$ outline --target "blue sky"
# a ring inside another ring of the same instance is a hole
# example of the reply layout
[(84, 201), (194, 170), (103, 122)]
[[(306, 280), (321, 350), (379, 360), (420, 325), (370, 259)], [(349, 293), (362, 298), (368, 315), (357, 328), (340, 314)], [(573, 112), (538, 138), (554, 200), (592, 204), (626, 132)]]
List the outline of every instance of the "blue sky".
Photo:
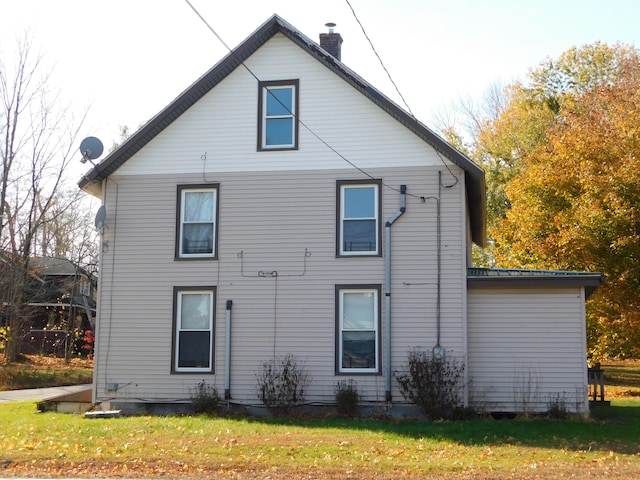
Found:
[[(461, 98), (480, 98), (484, 90), (494, 82), (508, 83), (523, 77), (547, 57), (556, 58), (569, 48), (595, 42), (640, 44), (640, 2), (636, 0), (415, 0), (349, 0), (373, 43), (414, 114), (429, 125), (435, 113)], [(118, 125), (136, 128), (148, 120), (226, 54), (227, 50), (205, 26), (184, 0), (0, 0), (0, 51), (4, 64), (12, 64), (16, 39), (29, 30), (34, 38), (34, 48), (43, 53), (46, 65), (54, 67), (53, 86), (61, 89), (62, 101), (68, 100), (79, 112), (88, 107), (89, 112), (82, 136), (99, 136), (107, 147), (118, 138)], [(235, 47), (275, 12), (313, 40), (326, 30), (325, 23), (334, 22), (344, 39), (342, 57), (344, 63), (397, 102), (401, 102), (365, 38), (345, 0), (310, 1), (306, 0), (190, 0), (230, 47)]]

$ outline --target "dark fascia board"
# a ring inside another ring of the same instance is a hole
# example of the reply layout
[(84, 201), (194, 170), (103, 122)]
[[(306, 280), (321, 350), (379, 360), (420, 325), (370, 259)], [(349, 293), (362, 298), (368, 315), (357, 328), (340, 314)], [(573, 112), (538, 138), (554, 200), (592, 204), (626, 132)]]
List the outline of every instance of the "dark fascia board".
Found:
[(585, 287), (585, 298), (588, 298), (607, 278), (601, 273), (577, 272), (536, 271), (529, 274), (514, 270), (514, 275), (509, 275), (508, 270), (502, 270), (500, 275), (475, 275), (471, 273), (467, 275), (467, 286), (470, 288), (518, 288), (522, 287), (541, 288), (551, 288)]
[(157, 135), (213, 88), (277, 33), (281, 33), (298, 45), (346, 81), (441, 154), (465, 171), (465, 181), (471, 222), (472, 240), (480, 246), (484, 246), (486, 242), (486, 192), (484, 171), (471, 160), (348, 68), (334, 57), (277, 15), (273, 16), (193, 84), (84, 176), (79, 182), (79, 187), (91, 193), (100, 190), (99, 184), (115, 171)]

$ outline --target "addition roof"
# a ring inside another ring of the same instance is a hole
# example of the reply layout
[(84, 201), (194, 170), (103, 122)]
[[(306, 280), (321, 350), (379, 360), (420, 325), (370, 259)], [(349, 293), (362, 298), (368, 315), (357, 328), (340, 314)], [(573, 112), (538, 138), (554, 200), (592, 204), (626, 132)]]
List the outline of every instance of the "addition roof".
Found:
[(512, 269), (492, 268), (469, 268), (467, 275), (467, 286), (472, 287), (536, 287), (540, 288), (549, 287), (584, 287), (586, 299), (607, 279), (602, 273), (553, 270)]
[(101, 196), (101, 182), (115, 171), (169, 125), (213, 88), (257, 50), (276, 34), (281, 33), (339, 76), (366, 97), (373, 102), (449, 160), (463, 169), (470, 215), (472, 238), (475, 243), (484, 246), (486, 237), (486, 199), (484, 171), (475, 163), (418, 120), (396, 104), (314, 42), (277, 15), (273, 15), (252, 34), (129, 138), (100, 162), (79, 181), (80, 188), (97, 196)]

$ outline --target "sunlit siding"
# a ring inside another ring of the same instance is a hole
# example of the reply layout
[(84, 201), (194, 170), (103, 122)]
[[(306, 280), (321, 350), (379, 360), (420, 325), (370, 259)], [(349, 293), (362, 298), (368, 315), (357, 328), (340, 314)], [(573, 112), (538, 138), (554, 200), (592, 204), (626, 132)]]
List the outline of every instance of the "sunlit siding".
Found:
[[(207, 174), (220, 185), (219, 260), (174, 261), (176, 185), (202, 182), (200, 176), (117, 176), (117, 205), (115, 183), (109, 185), (107, 201), (108, 216), (103, 261), (97, 372), (97, 398), (160, 401), (187, 399), (191, 385), (204, 379), (224, 388), (225, 302), (232, 299), (232, 393), (235, 401), (255, 402), (255, 373), (262, 360), (293, 352), (303, 360), (313, 379), (309, 400), (331, 402), (335, 381), (335, 284), (379, 284), (384, 294), (384, 258), (336, 258), (336, 179), (361, 179), (359, 174), (342, 170), (317, 171)], [(408, 198), (406, 213), (392, 226), (392, 335), (393, 371), (400, 369), (408, 350), (417, 347), (432, 349), (436, 339), (437, 228), (435, 202), (418, 198), (437, 195), (437, 168), (427, 167), (418, 170), (403, 168), (374, 169), (369, 172), (389, 186), (407, 185)], [(215, 375), (171, 374), (173, 286), (216, 286), (217, 291)], [(462, 353), (463, 257), (462, 189), (460, 185), (443, 192), (442, 249), (442, 343), (447, 349)], [(368, 400), (384, 399), (384, 380), (379, 375), (357, 378)], [(391, 217), (400, 206), (400, 193), (385, 187), (383, 191), (383, 220)], [(123, 386), (114, 394), (103, 391), (107, 382)], [(384, 325), (384, 298), (381, 294), (381, 319)], [(260, 272), (277, 272), (277, 277), (261, 276)], [(395, 399), (401, 399), (394, 382)]]
[(559, 399), (565, 402), (568, 409), (582, 411), (587, 408), (587, 374), (585, 332), (584, 295), (581, 288), (536, 289), (498, 288), (470, 288), (469, 293), (469, 340), (468, 361), (471, 381), (470, 396), (473, 404), (488, 411), (507, 411), (514, 412), (547, 410), (551, 401)]
[[(383, 224), (400, 208), (399, 186), (407, 185), (407, 212), (392, 226), (392, 372), (402, 368), (408, 350), (416, 347), (432, 349), (437, 338), (437, 201), (441, 189), (441, 344), (456, 355), (463, 355), (465, 338), (467, 220), (463, 171), (444, 161), (434, 150), (295, 45), (278, 34), (246, 62), (261, 80), (300, 79), (300, 118), (314, 133), (300, 127), (299, 151), (256, 152), (258, 81), (240, 67), (120, 168), (108, 181), (105, 200), (107, 215), (102, 260), (95, 393), (97, 400), (144, 402), (188, 401), (192, 386), (203, 380), (216, 385), (222, 394), (225, 377), (225, 302), (232, 299), (231, 394), (236, 403), (257, 404), (255, 375), (262, 361), (292, 352), (303, 361), (311, 377), (308, 401), (333, 402), (333, 385), (344, 376), (335, 375), (335, 284), (379, 284), (381, 288), (381, 323), (384, 327), (385, 257), (336, 258), (336, 180), (382, 179)], [(215, 374), (170, 374), (173, 319), (173, 288), (177, 286), (216, 286)], [(176, 185), (208, 183), (219, 184), (218, 260), (175, 261)], [(355, 376), (365, 400), (382, 401), (386, 392), (383, 375)], [(394, 402), (403, 399), (392, 381)], [(118, 383), (118, 391), (106, 391), (107, 383)], [(438, 188), (439, 171), (444, 185), (452, 188)], [(318, 141), (318, 134), (333, 150)]]
[(301, 170), (354, 169), (344, 158), (362, 168), (385, 168), (389, 166), (443, 166), (443, 160), (420, 139), (304, 51), (278, 34), (249, 59), (247, 63), (260, 80), (277, 80), (300, 79), (300, 120), (305, 124), (300, 126), (299, 150), (294, 153), (287, 151), (257, 152), (257, 124), (258, 82), (245, 68), (238, 68), (155, 138), (117, 171), (120, 175), (176, 174), (202, 174), (203, 170), (220, 172), (296, 171)]

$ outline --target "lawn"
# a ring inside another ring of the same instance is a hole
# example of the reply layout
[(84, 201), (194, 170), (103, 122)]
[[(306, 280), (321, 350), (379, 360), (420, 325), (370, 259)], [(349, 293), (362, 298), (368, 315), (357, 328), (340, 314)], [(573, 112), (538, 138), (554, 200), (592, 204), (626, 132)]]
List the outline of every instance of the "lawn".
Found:
[(608, 398), (640, 398), (640, 360), (627, 360), (623, 361), (609, 361), (601, 367), (605, 370), (605, 393)]
[(88, 419), (75, 415), (36, 412), (32, 402), (0, 404), (0, 476), (122, 477), (247, 478), (398, 478), (408, 476), (415, 478), (498, 479), (579, 478), (604, 477), (608, 479), (640, 478), (640, 400), (625, 399), (594, 411), (593, 418), (561, 421), (545, 419), (481, 420), (462, 422), (427, 422), (325, 419), (287, 419), (229, 418), (198, 416), (149, 417), (145, 416), (104, 419)]
[(640, 386), (635, 365), (619, 365), (620, 370), (610, 379), (619, 383), (611, 406), (594, 409), (590, 419), (578, 418), (568, 420), (532, 419), (498, 420), (481, 419), (463, 422), (382, 421), (369, 419), (349, 420), (334, 418), (277, 419), (192, 416), (147, 417), (139, 416), (108, 419), (86, 419), (82, 416), (53, 413), (37, 413), (33, 402), (0, 404), (0, 477), (20, 476), (57, 477), (124, 477), (219, 478), (223, 479), (258, 478), (282, 479), (295, 478), (319, 479), (340, 478), (366, 479), (373, 478), (499, 479), (594, 478), (621, 479), (640, 478), (640, 398), (633, 394)]

